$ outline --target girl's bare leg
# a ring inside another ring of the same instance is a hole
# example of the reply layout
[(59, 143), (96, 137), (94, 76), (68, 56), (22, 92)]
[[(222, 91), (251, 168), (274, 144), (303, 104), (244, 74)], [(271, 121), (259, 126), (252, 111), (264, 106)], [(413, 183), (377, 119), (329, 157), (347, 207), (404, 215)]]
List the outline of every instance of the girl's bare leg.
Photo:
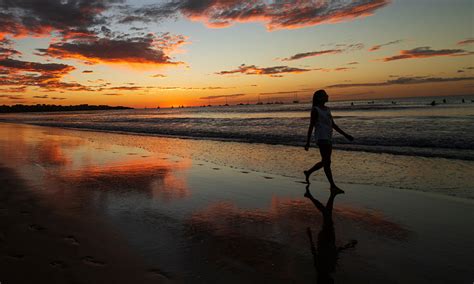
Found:
[(337, 187), (333, 179), (331, 167), (332, 146), (333, 145), (330, 144), (326, 145), (320, 145), (319, 147), (322, 159), (323, 167), (324, 167), (324, 171), (329, 182), (331, 186), (331, 190), (334, 191), (340, 191), (342, 194), (344, 191)]
[(312, 173), (322, 168), (323, 166), (323, 162), (321, 161), (317, 163), (311, 168), (307, 171), (304, 171), (304, 172), (306, 178), (306, 182), (309, 184), (310, 183), (309, 178)]

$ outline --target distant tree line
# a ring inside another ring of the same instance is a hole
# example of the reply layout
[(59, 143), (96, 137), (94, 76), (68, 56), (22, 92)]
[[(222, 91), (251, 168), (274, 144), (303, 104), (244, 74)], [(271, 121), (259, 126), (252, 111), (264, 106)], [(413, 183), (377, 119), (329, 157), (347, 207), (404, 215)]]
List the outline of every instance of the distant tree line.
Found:
[(17, 104), (12, 106), (4, 105), (0, 105), (0, 113), (6, 113), (29, 112), (46, 112), (73, 111), (96, 110), (116, 110), (131, 109), (133, 108), (121, 106), (96, 105), (80, 104), (82, 105), (68, 105), (70, 106), (42, 104), (30, 105)]

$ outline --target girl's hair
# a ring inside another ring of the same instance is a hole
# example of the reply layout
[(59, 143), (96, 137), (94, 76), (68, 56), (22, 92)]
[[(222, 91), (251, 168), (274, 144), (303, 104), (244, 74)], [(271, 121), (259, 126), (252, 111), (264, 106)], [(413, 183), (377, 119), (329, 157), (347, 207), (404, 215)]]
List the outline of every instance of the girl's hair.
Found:
[(313, 106), (314, 106), (322, 101), (324, 97), (328, 96), (325, 90), (321, 89), (319, 90), (317, 90), (313, 95)]

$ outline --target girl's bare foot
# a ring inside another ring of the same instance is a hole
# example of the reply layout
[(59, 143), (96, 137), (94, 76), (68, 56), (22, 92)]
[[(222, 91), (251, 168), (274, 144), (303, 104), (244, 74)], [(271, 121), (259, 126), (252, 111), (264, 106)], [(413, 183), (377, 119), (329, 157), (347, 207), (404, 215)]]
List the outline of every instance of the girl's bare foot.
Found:
[(342, 189), (338, 188), (336, 185), (332, 185), (330, 189), (331, 191), (332, 192), (336, 194), (340, 194), (345, 193)]

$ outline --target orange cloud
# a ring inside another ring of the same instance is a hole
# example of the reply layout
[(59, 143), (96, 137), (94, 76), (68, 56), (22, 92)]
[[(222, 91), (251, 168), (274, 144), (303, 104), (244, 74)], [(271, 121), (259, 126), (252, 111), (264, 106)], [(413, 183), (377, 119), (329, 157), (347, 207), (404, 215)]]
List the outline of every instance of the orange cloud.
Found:
[(47, 49), (38, 49), (40, 55), (62, 59), (66, 58), (77, 59), (88, 62), (92, 64), (101, 63), (124, 63), (140, 65), (174, 65), (183, 63), (174, 61), (165, 53), (175, 49), (179, 46), (185, 43), (185, 36), (176, 36), (165, 33), (160, 35), (149, 34), (144, 37), (138, 37), (126, 38), (122, 37), (112, 38), (99, 38), (89, 39), (91, 38), (68, 40), (63, 40), (57, 43), (52, 43)]

